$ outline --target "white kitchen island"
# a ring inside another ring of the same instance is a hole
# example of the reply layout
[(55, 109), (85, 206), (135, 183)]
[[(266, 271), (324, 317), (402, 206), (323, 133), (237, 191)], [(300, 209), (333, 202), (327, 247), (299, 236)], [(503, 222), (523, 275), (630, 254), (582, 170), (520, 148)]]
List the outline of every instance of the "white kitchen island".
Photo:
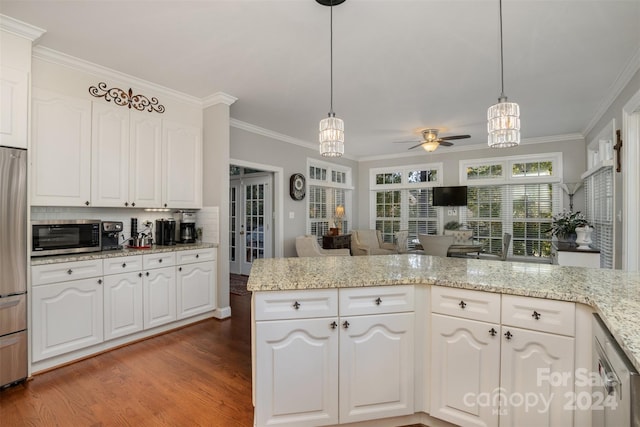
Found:
[[(253, 383), (256, 425), (318, 426), (323, 425), (401, 426), (419, 422), (431, 425), (447, 425), (442, 419), (458, 425), (568, 426), (590, 425), (590, 405), (576, 404), (575, 397), (591, 396), (591, 389), (577, 374), (591, 372), (591, 313), (599, 313), (637, 370), (640, 366), (640, 275), (600, 269), (411, 255), (268, 259), (255, 261), (247, 286), (253, 293)], [(538, 400), (527, 404), (517, 398)]]

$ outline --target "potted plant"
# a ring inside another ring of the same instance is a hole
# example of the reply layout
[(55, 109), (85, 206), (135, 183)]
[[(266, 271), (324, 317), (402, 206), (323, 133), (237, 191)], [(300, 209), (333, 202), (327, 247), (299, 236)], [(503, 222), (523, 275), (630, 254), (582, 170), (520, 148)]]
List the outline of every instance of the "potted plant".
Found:
[(574, 244), (576, 240), (576, 228), (589, 226), (590, 225), (583, 214), (579, 211), (575, 212), (567, 211), (566, 210), (561, 213), (557, 214), (552, 217), (552, 227), (546, 232), (551, 232), (552, 236), (556, 237), (560, 241), (568, 242)]

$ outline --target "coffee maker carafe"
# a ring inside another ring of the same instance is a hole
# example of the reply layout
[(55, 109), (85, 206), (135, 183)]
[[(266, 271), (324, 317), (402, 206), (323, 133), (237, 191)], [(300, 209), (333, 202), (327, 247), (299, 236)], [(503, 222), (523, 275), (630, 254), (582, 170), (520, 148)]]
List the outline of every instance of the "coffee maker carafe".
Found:
[(176, 244), (176, 224), (174, 219), (170, 218), (168, 219), (160, 219), (156, 220), (155, 225), (156, 229), (155, 231), (156, 235), (155, 242), (156, 245), (170, 246)]
[(180, 224), (179, 228), (180, 230), (179, 234), (181, 243), (195, 243), (196, 237), (195, 212), (183, 211), (179, 213), (180, 217)]

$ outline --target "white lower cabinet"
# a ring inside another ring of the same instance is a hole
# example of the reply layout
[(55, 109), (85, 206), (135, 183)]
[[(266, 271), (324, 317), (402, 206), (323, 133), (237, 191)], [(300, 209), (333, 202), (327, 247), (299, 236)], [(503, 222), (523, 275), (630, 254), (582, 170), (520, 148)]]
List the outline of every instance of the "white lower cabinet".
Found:
[(176, 275), (177, 319), (183, 319), (201, 313), (216, 309), (216, 266), (215, 262), (216, 258), (216, 248), (208, 249), (184, 251), (177, 254), (177, 277)]
[(32, 292), (32, 358), (34, 362), (103, 342), (103, 291), (101, 278), (90, 278), (73, 281), (33, 286)]
[(328, 318), (285, 320), (257, 322), (256, 329), (256, 370), (257, 374), (255, 391), (257, 396), (256, 415), (257, 426), (282, 425), (308, 427), (338, 424), (338, 341), (337, 316)]
[(362, 316), (349, 316), (340, 318), (341, 329), (340, 334), (340, 423), (345, 423), (412, 414), (414, 410), (414, 359), (413, 355), (414, 343), (414, 313), (399, 313)]
[[(432, 328), (431, 379), (431, 415), (462, 426), (538, 427), (551, 426), (573, 426), (573, 412), (564, 406), (571, 403), (571, 394), (574, 390), (574, 362), (575, 304), (534, 298), (512, 296), (449, 288), (432, 287), (433, 301), (431, 319)], [(484, 311), (479, 308), (487, 305), (485, 301), (494, 300), (490, 305), (502, 308), (497, 311)], [(453, 304), (438, 304), (438, 301), (451, 301)]]
[[(256, 323), (254, 341), (256, 351), (254, 360), (255, 378), (256, 425), (322, 426), (414, 414), (414, 339), (413, 286), (382, 286), (354, 289), (271, 292), (254, 293), (253, 306)], [(338, 311), (338, 293), (340, 293), (340, 310)]]
[(104, 338), (107, 340), (130, 334), (139, 331), (143, 329), (143, 284), (142, 273), (138, 272), (131, 272), (105, 276), (104, 281)]
[(149, 270), (144, 272), (143, 281), (143, 289), (144, 301), (143, 305), (144, 321), (144, 328), (146, 329), (165, 324), (176, 320), (176, 283), (175, 268), (172, 266)]
[[(509, 396), (508, 403), (500, 406), (500, 427), (533, 427), (556, 426), (560, 427), (573, 425), (573, 411), (565, 407), (573, 402), (572, 395), (574, 388), (574, 338), (510, 327), (503, 327), (501, 359), (501, 385), (505, 396)], [(504, 335), (509, 333), (510, 338), (506, 339)]]
[[(31, 314), (32, 362), (37, 362), (67, 353), (63, 362), (74, 360), (73, 352), (105, 342), (102, 347), (96, 347), (96, 352), (109, 347), (108, 341), (113, 340), (117, 345), (123, 343), (123, 337), (131, 336), (135, 339), (148, 335), (136, 333), (216, 310), (215, 247), (190, 250), (163, 252), (70, 262), (36, 265), (31, 267), (32, 289), (30, 293), (32, 306)], [(88, 354), (85, 350), (79, 357)], [(189, 323), (183, 320), (181, 324)]]
[(437, 314), (432, 314), (431, 373), (431, 416), (464, 426), (498, 426), (498, 413), (493, 405), (487, 405), (480, 399), (488, 393), (492, 396), (498, 391), (500, 384), (500, 325)]

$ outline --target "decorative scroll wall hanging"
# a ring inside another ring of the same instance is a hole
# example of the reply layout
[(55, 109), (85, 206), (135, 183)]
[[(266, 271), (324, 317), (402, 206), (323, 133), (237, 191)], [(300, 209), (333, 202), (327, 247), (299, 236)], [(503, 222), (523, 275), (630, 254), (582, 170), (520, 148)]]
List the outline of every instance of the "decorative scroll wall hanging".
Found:
[(113, 101), (116, 104), (120, 106), (128, 106), (129, 109), (133, 108), (139, 111), (147, 110), (149, 112), (155, 111), (162, 114), (165, 110), (165, 106), (159, 104), (158, 98), (153, 97), (150, 99), (144, 95), (138, 94), (134, 95), (131, 88), (127, 92), (119, 88), (107, 88), (106, 83), (100, 82), (97, 87), (92, 85), (89, 89), (89, 93), (95, 97), (102, 97), (109, 102)]

